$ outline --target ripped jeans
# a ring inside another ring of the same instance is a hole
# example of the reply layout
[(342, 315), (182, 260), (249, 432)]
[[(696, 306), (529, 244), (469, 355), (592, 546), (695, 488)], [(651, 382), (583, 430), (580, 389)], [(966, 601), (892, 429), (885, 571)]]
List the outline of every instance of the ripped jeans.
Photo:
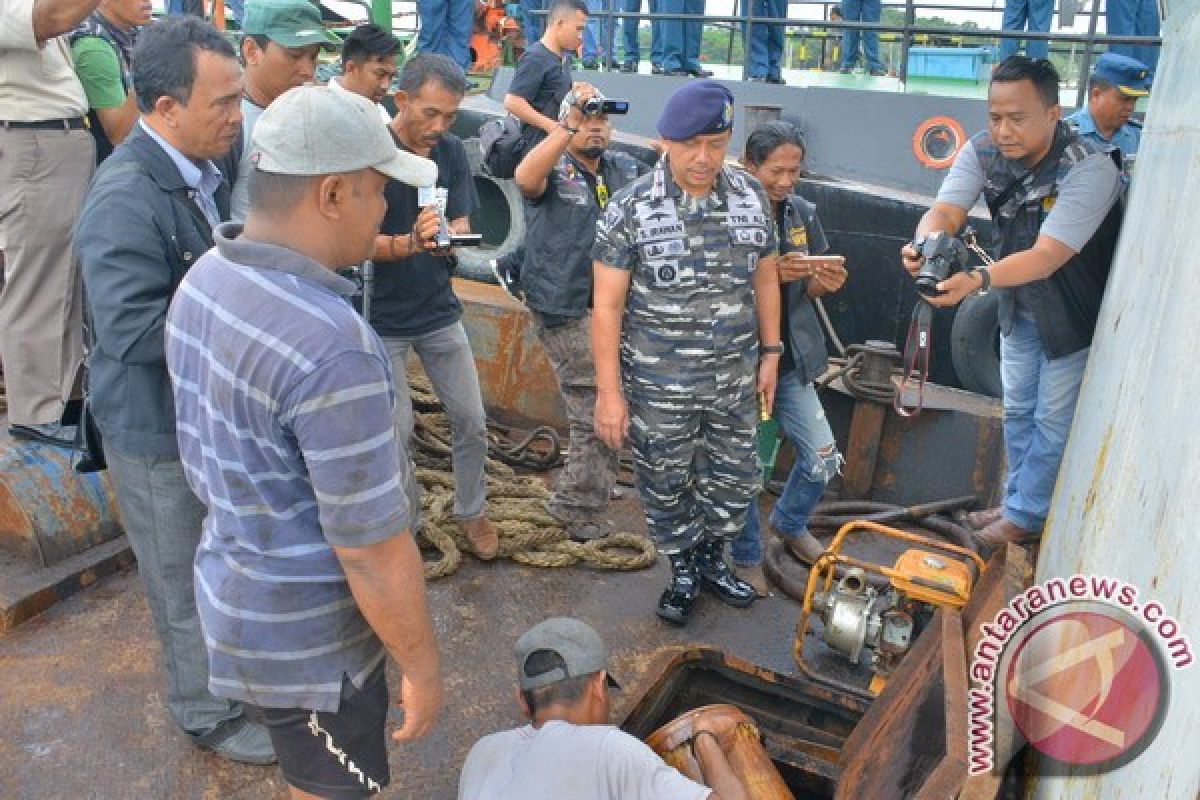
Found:
[[(822, 496), (827, 483), (839, 472), (841, 460), (833, 435), (813, 383), (801, 383), (797, 371), (793, 370), (780, 375), (775, 397), (774, 412), (784, 435), (795, 446), (796, 458), (782, 493), (770, 517), (770, 523), (785, 537), (799, 537), (806, 531), (809, 517)], [(751, 504), (745, 529), (733, 542), (731, 550), (733, 561), (740, 566), (752, 566), (762, 562), (763, 552), (759, 506), (757, 498)]]

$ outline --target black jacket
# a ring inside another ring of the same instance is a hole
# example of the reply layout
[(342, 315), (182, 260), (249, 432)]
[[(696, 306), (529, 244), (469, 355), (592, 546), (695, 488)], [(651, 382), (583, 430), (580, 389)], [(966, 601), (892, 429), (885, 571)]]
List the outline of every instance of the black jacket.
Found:
[[(189, 267), (214, 244), (210, 226), (170, 156), (138, 124), (99, 169), (87, 197), (75, 233), (96, 340), (89, 362), (92, 410), (106, 443), (124, 454), (178, 457), (172, 396), (165, 358), (165, 321), (172, 296)], [(224, 180), (214, 197), (222, 220), (229, 219), (229, 185)]]
[[(1123, 218), (1123, 204), (1119, 199), (1108, 211), (1102, 223), (1083, 249), (1048, 277), (1013, 288), (998, 289), (998, 312), (1003, 333), (1010, 332), (1018, 305), (1032, 313), (1046, 353), (1053, 359), (1067, 356), (1091, 345)], [(986, 131), (971, 139), (986, 179), (984, 195), (998, 234), (997, 259), (1033, 247), (1058, 194), (1058, 187), (1077, 163), (1095, 152), (1106, 152), (1120, 171), (1121, 155), (1113, 147), (1100, 147), (1060, 122), (1051, 151), (1032, 171), (1002, 157)]]
[[(591, 305), (593, 276), (592, 247), (601, 210), (592, 184), (582, 166), (565, 152), (548, 176), (546, 192), (539, 198), (525, 201), (527, 228), (524, 259), (520, 280), (527, 307), (539, 313), (567, 317), (584, 317)], [(637, 161), (624, 153), (610, 151), (601, 157), (600, 172), (609, 198), (636, 179), (643, 170)]]

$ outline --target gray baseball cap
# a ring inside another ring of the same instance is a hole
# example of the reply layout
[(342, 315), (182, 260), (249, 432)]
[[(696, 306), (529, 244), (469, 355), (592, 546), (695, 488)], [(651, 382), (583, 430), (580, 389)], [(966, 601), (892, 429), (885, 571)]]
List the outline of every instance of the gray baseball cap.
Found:
[(387, 127), (381, 122), (377, 108), (364, 97), (323, 86), (302, 86), (291, 89), (273, 101), (256, 122), (252, 136), (251, 162), (262, 172), (302, 176), (312, 176), (348, 173), (371, 168), (391, 178), (414, 187), (431, 187), (436, 183), (438, 169), (434, 162), (398, 148)]
[[(517, 641), (514, 651), (518, 667), (518, 683), (521, 690), (529, 690), (607, 669), (607, 651), (599, 635), (592, 627), (575, 618), (556, 617), (545, 620), (524, 633)], [(533, 675), (529, 674), (526, 668), (529, 657), (537, 651), (551, 651), (560, 657), (565, 667), (558, 667)], [(612, 687), (621, 688), (610, 673), (607, 680)]]

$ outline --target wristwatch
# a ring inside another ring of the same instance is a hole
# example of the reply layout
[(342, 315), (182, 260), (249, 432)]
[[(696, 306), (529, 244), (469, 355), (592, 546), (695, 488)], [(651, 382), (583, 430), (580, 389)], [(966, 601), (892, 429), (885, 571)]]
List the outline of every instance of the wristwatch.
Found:
[(973, 269), (970, 274), (979, 276), (981, 283), (980, 287), (977, 291), (977, 295), (986, 295), (990, 289), (991, 285), (991, 280), (990, 271), (987, 266), (979, 268)]
[(760, 354), (767, 355), (767, 354), (782, 355), (785, 349), (784, 344), (781, 342), (774, 344), (764, 344), (760, 345)]

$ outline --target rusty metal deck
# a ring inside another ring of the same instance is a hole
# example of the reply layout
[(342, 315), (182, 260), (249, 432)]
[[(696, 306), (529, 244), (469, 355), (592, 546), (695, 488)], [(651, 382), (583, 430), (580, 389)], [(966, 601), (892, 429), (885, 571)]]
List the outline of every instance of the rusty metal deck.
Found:
[[(277, 769), (234, 765), (192, 747), (176, 729), (165, 708), (158, 646), (136, 571), (125, 571), (98, 583), (0, 638), (0, 797), (10, 800), (65, 798), (174, 800), (283, 798), (287, 795)], [(458, 770), (471, 744), (481, 735), (520, 723), (512, 692), (511, 646), (521, 631), (548, 615), (571, 614), (594, 623), (611, 647), (614, 673), (632, 687), (649, 668), (653, 651), (661, 645), (695, 643), (718, 645), (752, 662), (784, 672), (791, 672), (791, 639), (798, 606), (779, 594), (740, 611), (719, 605), (712, 597), (703, 598), (689, 627), (681, 631), (663, 626), (651, 612), (666, 577), (666, 566), (635, 573), (604, 573), (582, 570), (539, 570), (508, 563), (482, 565), (470, 559), (460, 572), (429, 587), (444, 661), (447, 705), (436, 733), (411, 747), (390, 747), (393, 784), (384, 797), (442, 800), (455, 797)], [(640, 512), (632, 499), (617, 502), (614, 515), (631, 527), (641, 530)], [(629, 692), (615, 701), (614, 721), (624, 714), (634, 699)]]

